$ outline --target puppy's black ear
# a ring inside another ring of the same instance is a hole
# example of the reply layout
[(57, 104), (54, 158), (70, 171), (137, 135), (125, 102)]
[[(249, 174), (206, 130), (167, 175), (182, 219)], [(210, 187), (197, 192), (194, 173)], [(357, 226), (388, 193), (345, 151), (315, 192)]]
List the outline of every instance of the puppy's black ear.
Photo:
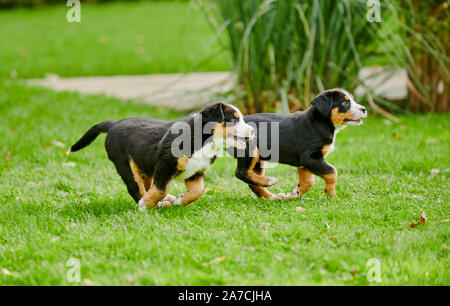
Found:
[(216, 122), (220, 123), (224, 121), (224, 111), (223, 113), (224, 104), (222, 103), (216, 103), (210, 105), (206, 107), (200, 112), (202, 115), (202, 121), (205, 122)]
[(317, 96), (311, 101), (311, 105), (317, 109), (323, 116), (328, 117), (330, 116), (333, 102), (333, 92), (324, 92), (326, 93), (322, 93)]

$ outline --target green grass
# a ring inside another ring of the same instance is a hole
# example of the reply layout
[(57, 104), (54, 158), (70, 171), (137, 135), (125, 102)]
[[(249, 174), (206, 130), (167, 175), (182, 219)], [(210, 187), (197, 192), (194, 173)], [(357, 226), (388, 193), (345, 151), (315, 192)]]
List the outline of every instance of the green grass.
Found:
[[(208, 173), (206, 184), (211, 190), (196, 202), (186, 207), (176, 207), (139, 212), (107, 157), (103, 147), (104, 135), (89, 147), (68, 157), (62, 153), (93, 124), (103, 120), (137, 116), (157, 117), (163, 119), (180, 118), (182, 114), (98, 96), (85, 97), (69, 93), (57, 93), (47, 90), (12, 84), (0, 84), (0, 140), (0, 268), (10, 271), (12, 276), (0, 271), (0, 284), (41, 285), (71, 284), (66, 278), (68, 260), (73, 257), (81, 261), (81, 278), (91, 280), (94, 284), (203, 285), (229, 285), (368, 284), (366, 264), (371, 257), (381, 261), (382, 285), (449, 285), (449, 223), (439, 222), (450, 217), (449, 194), (449, 114), (401, 117), (401, 123), (388, 125), (380, 118), (370, 117), (361, 127), (352, 127), (337, 136), (337, 149), (327, 158), (340, 172), (336, 198), (327, 198), (322, 191), (324, 183), (318, 179), (316, 185), (300, 200), (270, 202), (254, 198), (246, 185), (234, 178), (235, 161), (230, 158), (219, 159)], [(267, 171), (281, 180), (272, 190), (289, 191), (296, 185), (296, 174), (288, 167), (281, 166)], [(415, 228), (409, 228), (410, 224), (418, 219), (422, 211), (427, 212), (428, 222)], [(171, 188), (172, 195), (184, 191), (181, 183), (174, 183)], [(222, 263), (209, 263), (220, 256), (227, 257)], [(429, 172), (435, 168), (441, 170), (436, 175)], [(306, 211), (296, 211), (297, 206), (305, 207)]]
[(191, 7), (186, 2), (126, 3), (113, 3), (101, 5), (81, 4), (81, 23), (67, 23), (66, 18), (67, 8), (63, 5), (45, 8), (0, 11), (0, 40), (2, 44), (0, 51), (0, 78), (23, 78), (42, 77), (49, 73), (65, 76), (100, 75), (166, 73), (192, 71), (211, 71), (228, 70), (230, 66), (226, 53), (221, 51), (214, 41), (214, 33), (205, 21), (200, 11)]
[[(327, 159), (340, 171), (336, 198), (325, 197), (321, 180), (300, 200), (270, 202), (254, 198), (246, 185), (234, 177), (235, 160), (228, 158), (218, 160), (207, 174), (206, 186), (211, 190), (189, 207), (176, 207), (139, 212), (107, 157), (103, 145), (104, 135), (89, 147), (68, 157), (62, 153), (92, 125), (103, 120), (138, 116), (173, 119), (187, 115), (158, 108), (96, 96), (84, 96), (28, 87), (11, 80), (11, 72), (20, 79), (45, 76), (48, 72), (65, 76), (155, 73), (230, 69), (225, 54), (216, 57), (218, 46), (210, 43), (214, 35), (197, 11), (189, 9), (186, 3), (114, 3), (99, 6), (82, 5), (82, 24), (68, 24), (65, 20), (66, 7), (0, 11), (0, 39), (3, 43), (0, 49), (0, 207), (0, 284), (41, 285), (71, 284), (66, 277), (68, 260), (72, 257), (81, 261), (81, 280), (90, 279), (94, 284), (205, 285), (368, 284), (366, 262), (373, 257), (381, 261), (382, 285), (449, 284), (449, 224), (439, 221), (450, 218), (449, 191), (450, 160), (448, 156), (450, 136), (449, 114), (403, 116), (400, 123), (388, 125), (383, 119), (372, 116), (360, 127), (352, 127), (337, 136), (337, 149)], [(295, 171), (288, 167), (279, 166), (267, 172), (280, 180), (274, 191), (290, 191), (297, 183)], [(416, 228), (409, 228), (410, 224), (418, 219), (424, 210), (429, 220)], [(183, 184), (173, 182), (170, 193), (177, 194), (184, 190)], [(224, 255), (224, 262), (210, 262)], [(296, 211), (297, 206), (305, 207), (306, 211)]]

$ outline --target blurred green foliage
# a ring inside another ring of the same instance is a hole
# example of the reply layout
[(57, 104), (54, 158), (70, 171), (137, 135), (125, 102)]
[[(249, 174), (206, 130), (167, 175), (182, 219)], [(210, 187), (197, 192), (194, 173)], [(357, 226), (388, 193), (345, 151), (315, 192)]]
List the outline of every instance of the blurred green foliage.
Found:
[[(62, 0), (0, 0), (0, 8), (5, 8), (28, 7), (36, 7), (48, 5), (64, 4), (68, 1)], [(163, 1), (170, 2), (182, 1), (186, 2), (190, 0), (121, 0), (121, 2), (159, 2)], [(100, 3), (118, 1), (116, 0), (81, 0), (80, 3)]]

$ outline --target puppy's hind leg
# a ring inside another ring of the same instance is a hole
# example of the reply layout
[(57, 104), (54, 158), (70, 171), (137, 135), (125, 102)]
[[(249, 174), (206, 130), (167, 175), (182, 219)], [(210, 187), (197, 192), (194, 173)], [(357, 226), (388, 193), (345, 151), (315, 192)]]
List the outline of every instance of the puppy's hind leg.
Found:
[(142, 212), (148, 207), (154, 207), (168, 195), (168, 189), (170, 180), (170, 176), (165, 175), (167, 174), (162, 175), (155, 172), (152, 183), (150, 188), (138, 202), (139, 208)]
[(256, 157), (246, 157), (236, 158), (238, 159), (236, 172), (235, 173), (236, 177), (250, 185), (258, 186), (263, 187), (269, 187), (274, 185), (279, 181), (273, 177), (267, 177), (259, 173), (254, 171), (255, 166), (259, 163), (259, 155)]
[[(254, 192), (257, 197), (261, 197), (266, 199), (277, 200), (286, 198), (286, 195), (282, 193), (276, 194), (271, 193), (267, 188), (251, 184), (249, 184), (250, 189)], [(259, 161), (254, 165), (253, 172), (254, 172), (259, 175), (264, 176), (265, 172), (264, 163), (263, 161)]]
[(141, 195), (142, 190), (143, 186), (140, 187), (135, 179), (134, 173), (133, 173), (132, 169), (131, 164), (128, 160), (124, 159), (120, 159), (122, 160), (113, 161), (115, 165), (117, 171), (126, 185), (128, 190), (128, 192), (133, 199), (138, 203), (142, 196)]

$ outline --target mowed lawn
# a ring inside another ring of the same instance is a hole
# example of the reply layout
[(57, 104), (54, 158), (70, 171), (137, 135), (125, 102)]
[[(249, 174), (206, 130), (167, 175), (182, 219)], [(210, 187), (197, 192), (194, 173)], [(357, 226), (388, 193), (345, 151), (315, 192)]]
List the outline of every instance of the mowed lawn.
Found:
[[(0, 11), (0, 116), (0, 285), (76, 285), (80, 284), (121, 285), (267, 285), (342, 284), (367, 285), (368, 259), (379, 259), (381, 271), (381, 285), (449, 284), (450, 257), (449, 222), (440, 222), (450, 218), (449, 192), (450, 160), (449, 156), (450, 118), (448, 114), (402, 116), (400, 123), (390, 123), (372, 114), (361, 127), (349, 127), (337, 136), (337, 149), (327, 159), (340, 171), (336, 197), (330, 199), (322, 192), (324, 185), (321, 179), (303, 199), (272, 202), (255, 198), (246, 185), (234, 177), (235, 161), (231, 158), (218, 159), (208, 173), (206, 183), (208, 190), (204, 196), (188, 207), (175, 207), (139, 212), (103, 149), (104, 134), (87, 148), (68, 157), (63, 154), (90, 126), (104, 120), (139, 116), (166, 119), (176, 119), (188, 115), (99, 96), (83, 96), (29, 87), (13, 79), (41, 77), (51, 72), (63, 76), (129, 74), (229, 70), (228, 59), (214, 40), (214, 35), (198, 11), (190, 9), (187, 3), (116, 3), (94, 6), (82, 4), (82, 24), (68, 24), (65, 20), (66, 7), (62, 6), (39, 9)], [(297, 184), (296, 171), (291, 167), (279, 166), (267, 171), (280, 180), (271, 190), (288, 192)], [(70, 259), (78, 259), (81, 265), (81, 283), (69, 283)], [(170, 192), (175, 195), (184, 191), (184, 184), (173, 182)], [(409, 225), (418, 220), (424, 210), (428, 221), (414, 228)]]
[[(156, 285), (231, 285), (368, 284), (366, 263), (373, 257), (381, 262), (381, 285), (449, 285), (449, 223), (440, 221), (450, 218), (449, 193), (449, 115), (403, 116), (399, 124), (387, 124), (383, 119), (372, 116), (361, 127), (351, 127), (337, 135), (337, 149), (327, 158), (340, 172), (336, 198), (327, 198), (322, 191), (324, 185), (320, 178), (304, 199), (272, 202), (254, 198), (246, 185), (234, 177), (235, 162), (231, 157), (218, 160), (208, 173), (206, 184), (209, 191), (193, 205), (139, 212), (107, 157), (103, 145), (104, 135), (87, 148), (68, 157), (62, 153), (92, 125), (102, 120), (138, 116), (174, 119), (185, 115), (97, 96), (87, 97), (11, 84), (0, 86), (0, 111), (3, 115), (0, 125), (0, 260), (0, 284), (44, 285), (70, 284), (66, 277), (68, 259), (75, 258), (81, 262), (81, 278), (86, 284), (117, 285), (137, 284)], [(283, 166), (267, 171), (280, 179), (275, 191), (289, 192), (297, 183), (296, 172)], [(411, 229), (410, 223), (417, 221), (424, 210), (427, 214), (428, 222)], [(173, 183), (170, 192), (175, 195), (183, 191), (183, 183)], [(300, 206), (307, 210), (296, 210)]]
[(198, 71), (217, 71), (230, 69), (230, 64), (226, 53), (215, 38), (214, 33), (202, 14), (201, 10), (186, 2), (152, 2), (113, 3), (101, 5), (81, 4), (81, 23), (67, 23), (66, 18), (67, 9), (64, 0), (61, 5), (51, 7), (0, 11), (0, 78), (28, 78), (43, 77), (47, 74), (56, 74), (62, 76), (76, 76), (162, 73)]

